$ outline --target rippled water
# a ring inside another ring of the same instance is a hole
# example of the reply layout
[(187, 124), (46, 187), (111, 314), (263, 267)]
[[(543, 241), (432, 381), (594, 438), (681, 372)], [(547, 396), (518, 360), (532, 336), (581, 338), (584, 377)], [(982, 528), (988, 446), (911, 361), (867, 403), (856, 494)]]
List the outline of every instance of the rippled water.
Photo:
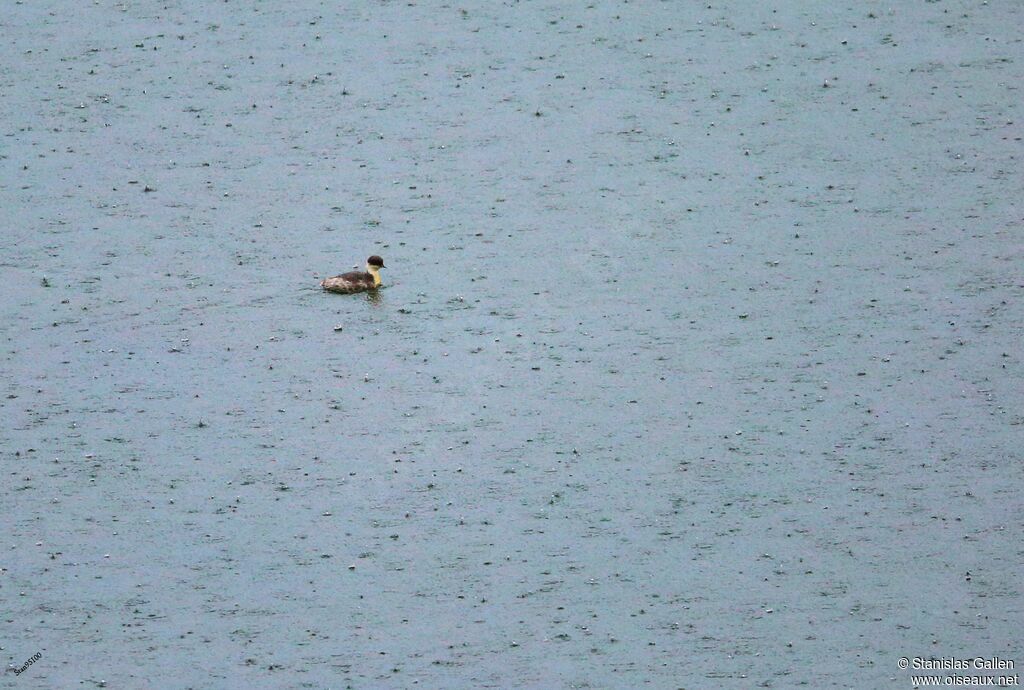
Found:
[[(346, 9), (309, 1), (285, 8), (249, 3), (20, 4), (6, 9), (0, 73), (0, 226), (3, 507), (3, 655), (14, 667), (41, 651), (31, 668), (1, 677), (8, 687), (687, 687), (911, 687), (898, 656), (1021, 657), (1021, 506), (1020, 95), (1020, 6), (946, 1), (883, 8), (653, 3), (458, 5), (382, 2)], [(323, 294), (317, 284), (374, 254), (384, 255), (386, 287), (373, 296)]]

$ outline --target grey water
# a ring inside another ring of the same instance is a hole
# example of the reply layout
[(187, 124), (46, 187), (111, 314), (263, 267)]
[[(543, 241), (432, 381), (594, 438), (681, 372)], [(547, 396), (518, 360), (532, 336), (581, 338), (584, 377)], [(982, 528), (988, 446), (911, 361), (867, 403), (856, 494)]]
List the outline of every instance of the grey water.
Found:
[[(1021, 657), (1021, 291), (1021, 6), (1004, 1), (823, 5), (787, 0), (766, 6), (732, 1), (707, 3), (193, 3), (14, 3), (0, 16), (0, 388), (0, 526), (0, 652), (11, 669), (42, 654), (25, 672), (0, 674), (2, 687), (237, 688), (587, 688), (912, 687), (899, 657)], [(348, 297), (321, 292), (318, 280), (360, 266), (370, 253), (385, 257), (382, 290)]]

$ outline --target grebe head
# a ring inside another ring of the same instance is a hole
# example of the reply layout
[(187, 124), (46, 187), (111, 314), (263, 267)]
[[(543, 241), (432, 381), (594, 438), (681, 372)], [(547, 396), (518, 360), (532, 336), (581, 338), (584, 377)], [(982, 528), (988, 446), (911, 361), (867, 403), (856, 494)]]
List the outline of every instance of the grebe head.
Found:
[(385, 267), (383, 260), (379, 255), (372, 255), (367, 260), (367, 272), (373, 277), (374, 287), (381, 287), (382, 281), (379, 272), (379, 270)]

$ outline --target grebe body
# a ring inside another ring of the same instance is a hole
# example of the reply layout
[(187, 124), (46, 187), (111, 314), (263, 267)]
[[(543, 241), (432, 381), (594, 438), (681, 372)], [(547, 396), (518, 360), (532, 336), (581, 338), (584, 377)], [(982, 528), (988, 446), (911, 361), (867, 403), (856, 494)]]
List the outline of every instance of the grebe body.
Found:
[(344, 294), (358, 293), (379, 288), (382, 284), (379, 272), (384, 266), (383, 259), (375, 254), (367, 259), (366, 272), (354, 271), (327, 278), (321, 282), (321, 287), (327, 291)]

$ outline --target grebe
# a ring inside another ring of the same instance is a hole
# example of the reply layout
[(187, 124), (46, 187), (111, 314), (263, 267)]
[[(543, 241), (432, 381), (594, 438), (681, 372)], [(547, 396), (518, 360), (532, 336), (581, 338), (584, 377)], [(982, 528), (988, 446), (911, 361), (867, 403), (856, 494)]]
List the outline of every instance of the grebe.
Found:
[(367, 258), (366, 272), (353, 271), (323, 280), (321, 285), (324, 290), (339, 293), (348, 294), (361, 292), (378, 288), (382, 283), (379, 270), (385, 267), (381, 256), (374, 255)]

